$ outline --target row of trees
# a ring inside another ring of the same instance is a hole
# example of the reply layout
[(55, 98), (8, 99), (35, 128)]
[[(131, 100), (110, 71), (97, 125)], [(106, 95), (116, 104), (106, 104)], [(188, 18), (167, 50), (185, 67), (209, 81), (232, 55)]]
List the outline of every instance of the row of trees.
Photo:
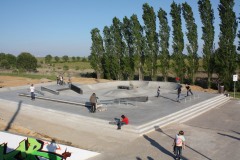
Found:
[[(171, 5), (172, 29), (173, 40), (172, 45), (173, 51), (170, 55), (169, 50), (170, 27), (168, 24), (167, 14), (161, 7), (156, 15), (153, 8), (148, 3), (143, 4), (143, 14), (142, 16), (144, 23), (143, 27), (139, 22), (137, 15), (133, 14), (130, 18), (124, 17), (122, 22), (116, 17), (114, 17), (111, 26), (105, 26), (103, 30), (103, 38), (98, 28), (94, 28), (91, 32), (92, 42), (90, 60), (91, 65), (96, 72), (99, 79), (101, 77), (109, 79), (133, 79), (133, 75), (138, 71), (139, 80), (142, 80), (144, 76), (149, 76), (152, 80), (156, 80), (156, 74), (160, 71), (166, 82), (168, 75), (171, 71), (182, 80), (187, 75), (193, 84), (195, 81), (195, 76), (199, 66), (198, 43), (198, 36), (197, 27), (191, 6), (186, 2), (182, 4), (176, 4), (174, 1)], [(233, 10), (234, 4), (234, 0), (221, 0), (218, 9), (221, 21), (220, 28), (221, 32), (219, 36), (218, 49), (214, 49), (214, 14), (210, 0), (198, 0), (198, 7), (202, 23), (202, 39), (204, 42), (202, 54), (203, 67), (208, 76), (208, 86), (210, 87), (211, 76), (215, 71), (228, 89), (231, 85), (232, 79), (232, 75), (236, 70), (238, 57), (234, 41), (237, 31), (237, 24), (235, 12)], [(184, 46), (184, 40), (183, 36), (181, 14), (182, 14), (185, 20), (186, 30), (186, 36), (188, 41), (186, 45), (187, 51), (187, 55), (183, 54)], [(159, 18), (159, 31), (156, 33), (156, 18)]]
[(0, 53), (0, 68), (7, 69), (17, 69), (25, 71), (36, 71), (37, 65), (37, 60), (32, 54), (25, 52), (22, 53), (17, 56), (17, 57), (11, 54)]
[[(33, 55), (31, 53), (23, 52), (17, 56), (10, 54), (0, 53), (0, 68), (3, 69), (20, 69), (24, 71), (36, 71), (37, 65), (37, 58)], [(74, 57), (69, 57), (66, 55), (61, 57), (55, 56), (54, 59), (56, 63), (60, 62), (61, 60), (64, 62), (69, 62), (71, 58), (71, 61), (74, 62), (80, 61), (85, 62), (87, 61), (87, 58)], [(51, 64), (52, 62), (53, 57), (50, 55), (46, 55), (44, 59), (46, 64)]]
[(61, 61), (62, 60), (63, 62), (67, 62), (72, 61), (72, 62), (87, 61), (87, 58), (84, 57), (82, 58), (78, 56), (77, 57), (73, 56), (74, 57), (70, 57), (66, 55), (65, 55), (61, 57), (57, 56), (53, 57), (53, 56), (49, 54), (47, 55), (46, 55), (44, 59), (45, 59), (45, 63), (48, 64), (50, 64), (54, 61), (53, 60), (57, 63)]

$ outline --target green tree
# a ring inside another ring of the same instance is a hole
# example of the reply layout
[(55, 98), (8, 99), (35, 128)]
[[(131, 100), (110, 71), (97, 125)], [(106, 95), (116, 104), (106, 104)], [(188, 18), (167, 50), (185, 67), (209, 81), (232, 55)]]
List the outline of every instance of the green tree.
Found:
[(158, 13), (159, 24), (159, 28), (160, 46), (161, 49), (160, 54), (160, 60), (161, 64), (160, 66), (162, 75), (163, 75), (165, 83), (167, 81), (169, 68), (170, 55), (169, 54), (169, 42), (170, 32), (170, 28), (168, 24), (167, 14), (161, 7)]
[(172, 17), (173, 35), (173, 46), (172, 44), (173, 50), (173, 56), (172, 54), (173, 60), (173, 67), (177, 77), (180, 77), (180, 81), (183, 82), (183, 79), (185, 71), (185, 66), (183, 52), (182, 54), (184, 47), (184, 42), (182, 29), (181, 16), (181, 6), (176, 4), (174, 1), (171, 5), (171, 11), (170, 13)]
[(6, 59), (5, 58), (5, 53), (0, 53), (0, 60)]
[(45, 63), (47, 64), (51, 64), (51, 61), (53, 57), (49, 54), (45, 56)]
[(133, 14), (130, 19), (131, 19), (132, 26), (132, 30), (133, 46), (134, 65), (138, 72), (139, 80), (143, 80), (143, 72), (144, 58), (143, 54), (144, 46), (144, 41), (143, 28), (140, 23), (136, 14)]
[(113, 60), (114, 65), (115, 69), (116, 79), (118, 80), (122, 79), (123, 72), (122, 72), (121, 68), (123, 68), (125, 64), (124, 61), (124, 57), (125, 45), (123, 41), (123, 37), (121, 27), (122, 25), (120, 21), (117, 17), (115, 17), (113, 18), (112, 31), (114, 45), (113, 52), (114, 55), (112, 60)]
[(6, 59), (2, 59), (0, 62), (0, 67), (4, 69), (10, 69), (11, 66), (10, 65)]
[(66, 55), (65, 54), (62, 58), (62, 59), (64, 62), (68, 62), (69, 61), (69, 57)]
[(14, 55), (10, 54), (0, 53), (0, 67), (5, 69), (9, 69), (17, 67), (16, 66), (16, 57)]
[(109, 27), (105, 26), (103, 30), (104, 38), (103, 37), (104, 42), (105, 46), (104, 44), (104, 49), (105, 51), (103, 57), (103, 61), (102, 61), (104, 78), (108, 79), (112, 78), (113, 80), (112, 72), (114, 69), (111, 64), (112, 64), (111, 59), (113, 59), (113, 53), (112, 55), (113, 47), (113, 40), (111, 35), (111, 31)]
[(103, 41), (102, 37), (101, 37), (99, 29), (95, 28), (91, 30), (91, 36), (92, 42), (90, 58), (90, 63), (92, 67), (96, 72), (97, 76), (97, 79), (101, 78), (102, 72), (103, 72), (102, 65), (102, 60), (104, 52)]
[(78, 62), (80, 61), (80, 57), (78, 55), (76, 58)]
[(60, 58), (58, 56), (55, 56), (54, 58), (57, 64), (60, 60)]
[(148, 47), (148, 52), (144, 53), (146, 54), (145, 64), (146, 63), (150, 78), (152, 79), (156, 79), (157, 66), (158, 48), (158, 36), (156, 32), (156, 16), (153, 7), (150, 7), (148, 3), (144, 3), (142, 9), (143, 7), (143, 13), (142, 17), (144, 21), (145, 26), (144, 27), (145, 32), (146, 36), (146, 43)]
[(76, 61), (76, 57), (73, 56), (72, 59), (73, 63), (74, 62)]
[(129, 19), (125, 16), (123, 19), (122, 30), (124, 39), (127, 47), (124, 53), (124, 59), (123, 61), (124, 65), (122, 65), (122, 67), (123, 75), (124, 79), (133, 79), (134, 77), (134, 56), (133, 52), (134, 48), (133, 43), (133, 30), (132, 32), (133, 27), (130, 19)]
[(186, 24), (187, 31), (186, 33), (189, 44), (187, 45), (188, 57), (187, 55), (188, 61), (188, 72), (193, 84), (195, 83), (195, 76), (199, 66), (199, 60), (197, 52), (198, 50), (198, 39), (197, 28), (191, 6), (186, 2), (182, 4), (182, 8), (183, 14)]
[(16, 56), (15, 56), (11, 54), (6, 54), (5, 57), (11, 69), (12, 68), (16, 68), (17, 59)]
[(210, 0), (199, 0), (198, 3), (198, 9), (200, 13), (201, 20), (203, 24), (202, 31), (202, 38), (200, 38), (204, 41), (203, 50), (203, 65), (202, 65), (204, 69), (207, 73), (208, 79), (208, 88), (210, 88), (210, 83), (213, 71), (213, 63), (210, 62), (214, 61), (214, 55), (213, 57), (214, 51), (214, 36), (215, 32), (214, 31), (214, 13)]
[(21, 54), (17, 56), (17, 67), (18, 69), (22, 69), (28, 71), (36, 71), (37, 65), (37, 59), (31, 54), (26, 52), (22, 52)]
[(232, 80), (232, 76), (235, 72), (237, 68), (237, 61), (236, 63), (237, 57), (236, 46), (234, 45), (234, 41), (236, 37), (237, 31), (237, 26), (236, 15), (234, 11), (233, 10), (234, 4), (234, 0), (220, 0), (220, 3), (218, 7), (220, 19), (221, 21), (220, 25), (219, 46), (219, 51), (217, 55), (216, 56), (216, 63), (218, 67), (216, 69), (220, 79), (221, 79), (224, 84), (224, 85), (227, 90), (232, 89), (233, 82)]
[[(239, 41), (238, 49), (240, 52), (240, 31), (239, 29), (238, 35)], [(240, 17), (238, 18), (239, 20), (239, 24), (240, 22)]]

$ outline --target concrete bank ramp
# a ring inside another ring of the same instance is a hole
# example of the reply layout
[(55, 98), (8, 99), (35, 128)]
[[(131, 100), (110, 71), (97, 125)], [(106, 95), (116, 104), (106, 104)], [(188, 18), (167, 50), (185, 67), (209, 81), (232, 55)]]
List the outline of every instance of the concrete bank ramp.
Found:
[(133, 90), (135, 88), (142, 88), (146, 89), (151, 88), (158, 88), (159, 85), (162, 89), (175, 90), (179, 85), (179, 84), (171, 82), (166, 82), (148, 81), (115, 81), (113, 82), (109, 82), (99, 83), (95, 84), (87, 85), (84, 87), (85, 89), (89, 88), (91, 90), (101, 89), (108, 88), (117, 89), (119, 85), (120, 86), (133, 86)]

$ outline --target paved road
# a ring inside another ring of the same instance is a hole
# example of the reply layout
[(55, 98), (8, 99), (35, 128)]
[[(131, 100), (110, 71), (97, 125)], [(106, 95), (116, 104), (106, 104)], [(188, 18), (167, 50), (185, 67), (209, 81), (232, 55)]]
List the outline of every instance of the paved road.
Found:
[(174, 135), (180, 130), (184, 130), (187, 144), (187, 148), (183, 151), (184, 159), (188, 160), (239, 160), (240, 158), (239, 150), (240, 146), (240, 100), (233, 100), (223, 106), (214, 109), (202, 115), (183, 124), (169, 126), (161, 130), (158, 130), (137, 139), (131, 142), (127, 142), (117, 148), (114, 147), (113, 151), (108, 151), (104, 153), (97, 157), (90, 159), (93, 160), (154, 160), (170, 160), (174, 159), (172, 151), (172, 143)]

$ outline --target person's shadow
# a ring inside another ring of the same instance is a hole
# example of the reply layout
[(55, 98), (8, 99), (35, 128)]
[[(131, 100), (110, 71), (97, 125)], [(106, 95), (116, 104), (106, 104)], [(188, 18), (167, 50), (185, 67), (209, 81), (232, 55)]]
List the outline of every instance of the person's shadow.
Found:
[(152, 145), (158, 149), (162, 152), (171, 157), (174, 159), (175, 157), (175, 155), (166, 149), (157, 142), (146, 135), (144, 135), (142, 136), (152, 144), (150, 145)]

